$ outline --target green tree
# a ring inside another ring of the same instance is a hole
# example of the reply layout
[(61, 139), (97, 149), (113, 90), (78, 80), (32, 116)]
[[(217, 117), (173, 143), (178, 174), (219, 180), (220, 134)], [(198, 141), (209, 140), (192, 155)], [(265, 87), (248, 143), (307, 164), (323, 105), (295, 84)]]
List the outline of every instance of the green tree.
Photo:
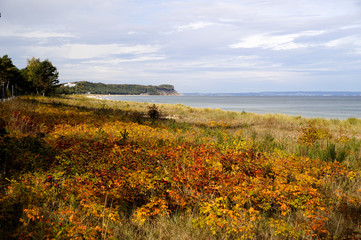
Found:
[(58, 75), (59, 75), (57, 70), (48, 59), (42, 61), (38, 58), (33, 58), (29, 60), (26, 69), (26, 74), (27, 81), (29, 81), (33, 87), (34, 90), (37, 94), (48, 95), (55, 93), (56, 89), (59, 85)]
[(18, 80), (20, 76), (18, 68), (13, 64), (11, 58), (8, 57), (8, 55), (4, 55), (0, 60), (0, 96), (3, 98), (10, 96), (13, 94), (14, 87), (17, 85)]

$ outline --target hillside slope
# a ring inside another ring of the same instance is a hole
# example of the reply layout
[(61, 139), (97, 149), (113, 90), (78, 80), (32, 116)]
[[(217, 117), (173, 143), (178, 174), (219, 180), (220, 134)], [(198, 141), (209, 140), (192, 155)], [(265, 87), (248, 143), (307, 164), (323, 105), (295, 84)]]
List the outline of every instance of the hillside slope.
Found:
[(173, 85), (165, 84), (157, 86), (148, 85), (148, 86), (143, 85), (131, 84), (115, 84), (93, 83), (85, 81), (80, 81), (82, 82), (77, 82), (69, 83), (61, 85), (59, 89), (58, 88), (58, 93), (63, 94), (103, 94), (126, 95), (179, 95), (177, 91), (175, 90)]

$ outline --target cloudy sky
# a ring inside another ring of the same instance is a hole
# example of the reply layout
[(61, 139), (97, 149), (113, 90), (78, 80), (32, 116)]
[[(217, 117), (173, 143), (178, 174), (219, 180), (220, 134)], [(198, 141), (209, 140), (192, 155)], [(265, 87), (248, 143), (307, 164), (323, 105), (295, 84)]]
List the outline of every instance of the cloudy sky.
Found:
[(329, 91), (361, 91), (361, 0), (181, 0), (4, 0), (0, 0), (0, 56), (8, 54), (18, 68), (25, 67), (29, 58), (36, 57), (42, 60), (49, 59), (58, 69), (61, 82), (82, 81), (155, 85), (167, 83), (174, 85), (179, 92), (241, 92), (314, 90)]

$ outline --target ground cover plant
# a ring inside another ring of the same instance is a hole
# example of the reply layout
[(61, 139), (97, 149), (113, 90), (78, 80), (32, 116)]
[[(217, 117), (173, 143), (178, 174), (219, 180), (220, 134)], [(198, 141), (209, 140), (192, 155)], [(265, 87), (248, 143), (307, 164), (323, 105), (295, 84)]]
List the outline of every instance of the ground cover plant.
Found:
[(182, 105), (174, 105), (103, 101), (81, 97), (24, 97), (0, 104), (0, 155), (1, 159), (0, 234), (5, 239), (347, 239), (357, 239), (361, 238), (360, 223), (361, 214), (360, 139), (361, 121), (357, 119), (339, 120), (309, 119), (279, 115), (262, 115), (228, 112), (219, 110), (190, 108)]

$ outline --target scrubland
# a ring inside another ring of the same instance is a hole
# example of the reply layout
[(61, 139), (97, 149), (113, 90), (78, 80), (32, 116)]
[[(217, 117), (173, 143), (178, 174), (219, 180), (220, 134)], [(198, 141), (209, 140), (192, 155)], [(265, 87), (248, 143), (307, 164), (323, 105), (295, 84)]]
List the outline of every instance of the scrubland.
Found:
[(78, 96), (53, 98), (37, 97), (23, 97), (7, 102), (0, 103), (0, 147), (1, 166), (0, 215), (0, 235), (5, 239), (361, 239), (361, 120), (354, 118), (344, 120), (308, 119), (283, 115), (259, 115), (251, 113), (241, 113), (210, 109), (200, 109), (179, 105), (156, 104), (97, 100)]

